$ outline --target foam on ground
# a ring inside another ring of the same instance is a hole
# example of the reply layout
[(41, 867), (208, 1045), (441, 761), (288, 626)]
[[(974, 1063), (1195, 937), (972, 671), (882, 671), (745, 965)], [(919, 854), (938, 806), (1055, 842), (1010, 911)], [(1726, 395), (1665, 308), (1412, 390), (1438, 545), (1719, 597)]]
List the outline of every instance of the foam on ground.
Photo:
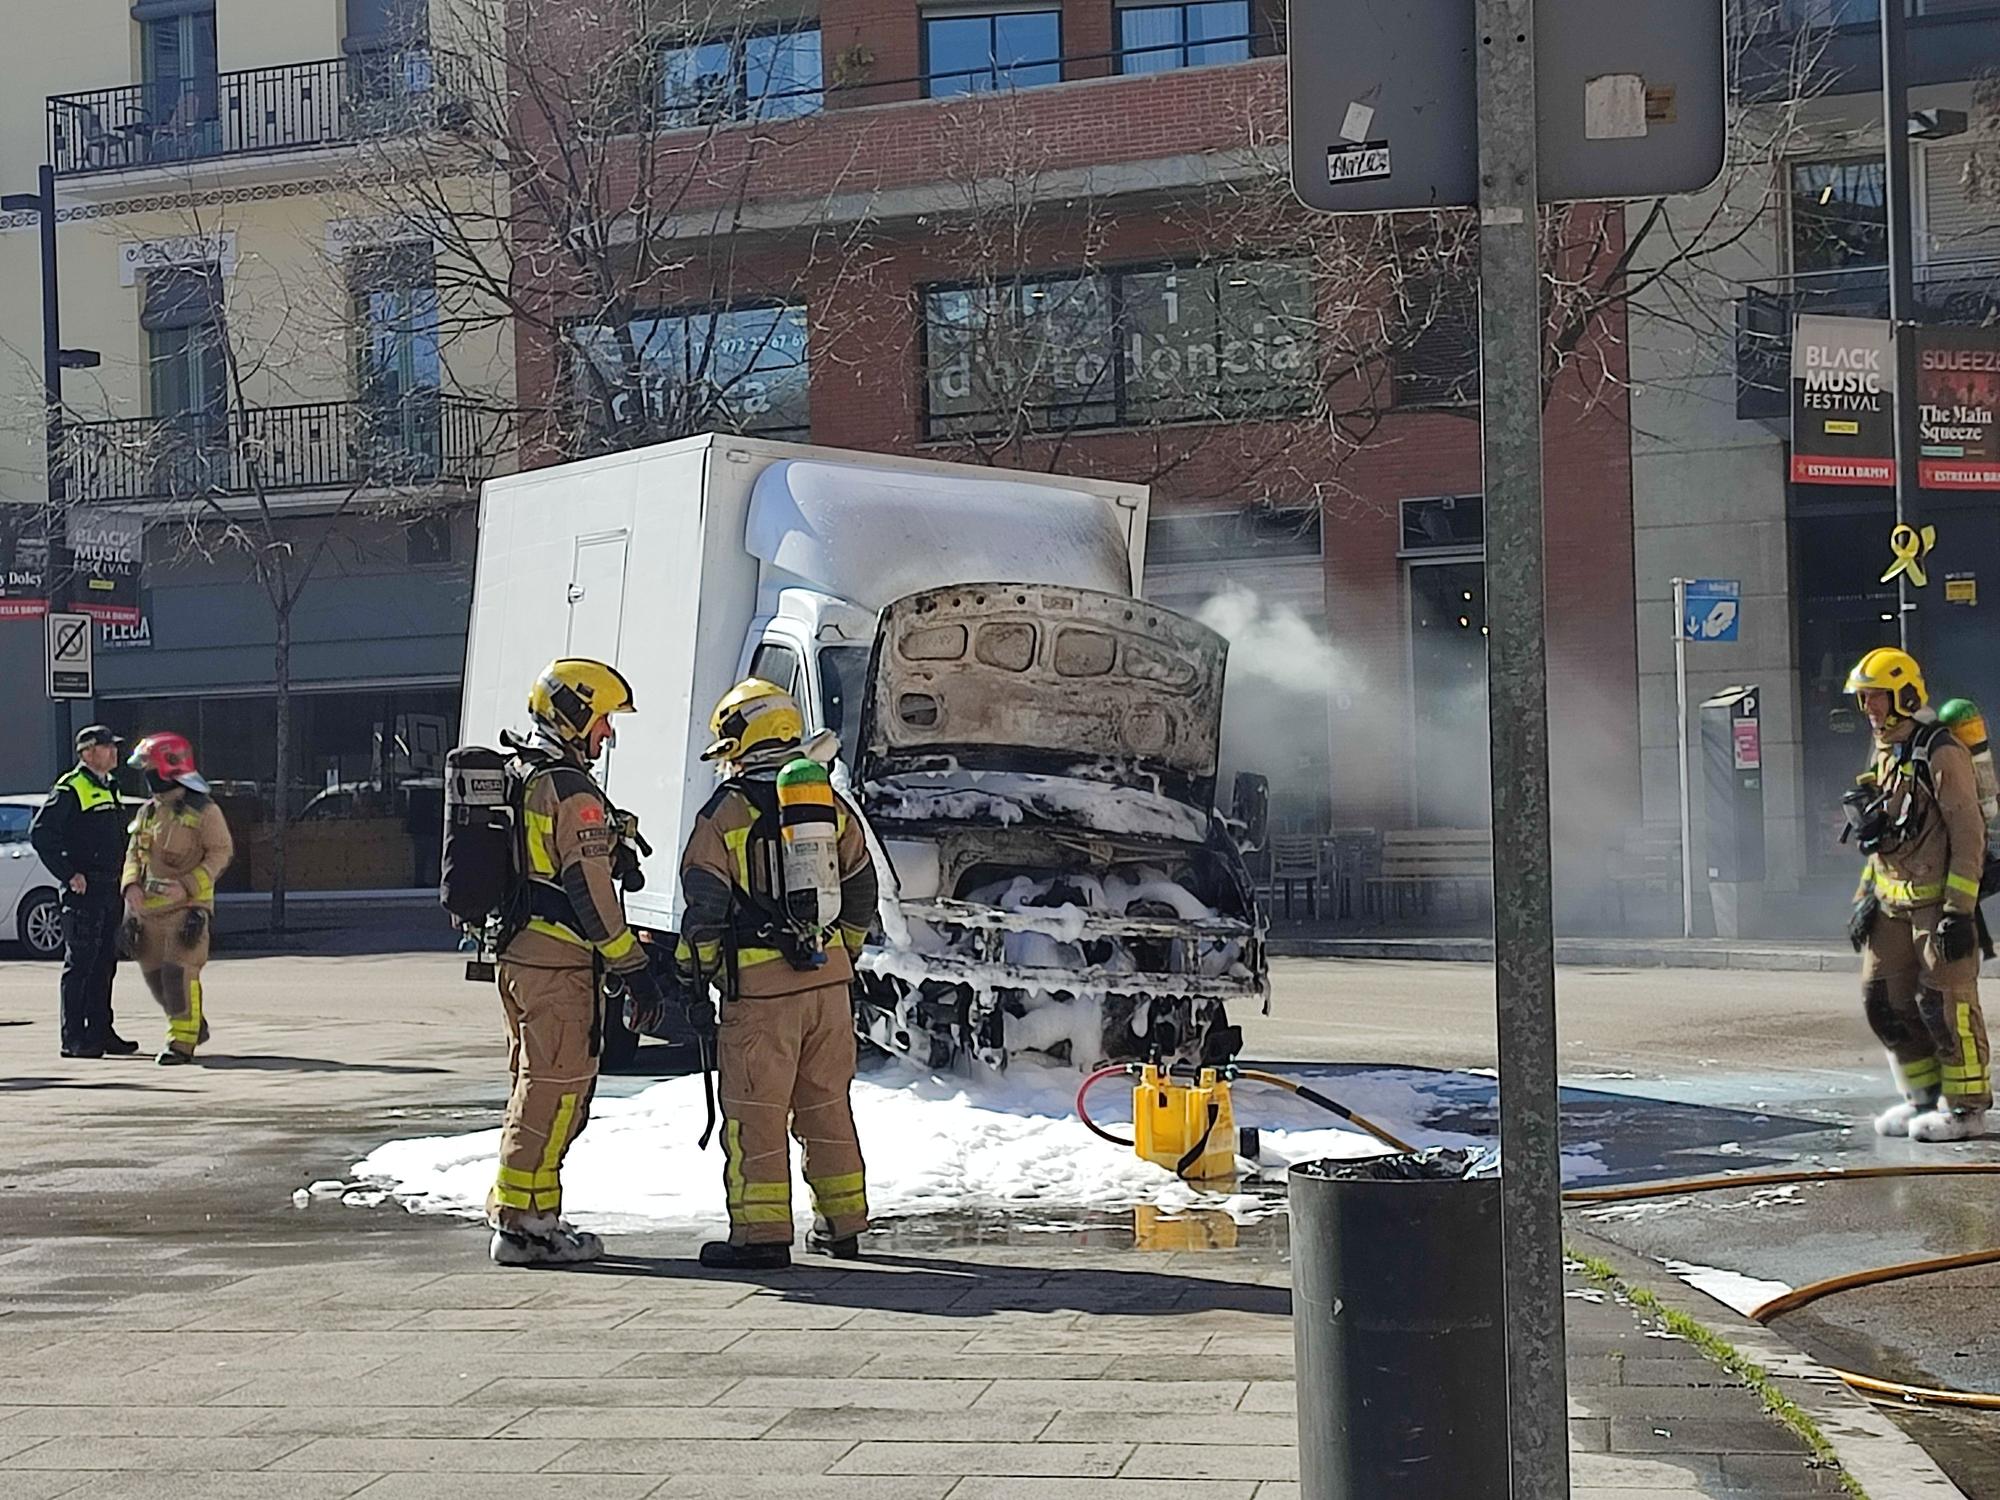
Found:
[[(1267, 1198), (1199, 1191), (1167, 1171), (1093, 1136), (1074, 1114), (1075, 1072), (1019, 1060), (1005, 1077), (975, 1080), (924, 1075), (896, 1063), (856, 1080), (851, 1094), (867, 1164), (872, 1211), (879, 1220), (949, 1212), (1006, 1212), (1032, 1216), (1078, 1210), (1220, 1208), (1247, 1219), (1276, 1210)], [(706, 1114), (700, 1077), (666, 1079), (627, 1099), (599, 1099), (564, 1169), (566, 1217), (598, 1230), (712, 1228), (725, 1221), (720, 1152), (695, 1149)], [(478, 1216), (493, 1178), (499, 1130), (389, 1141), (353, 1167), (353, 1177), (420, 1212)], [(1364, 1133), (1328, 1124), (1327, 1114), (1282, 1092), (1245, 1083), (1234, 1091), (1239, 1122), (1260, 1127), (1260, 1165), (1272, 1172), (1299, 1160), (1372, 1156), (1385, 1148)], [(1485, 1146), (1481, 1138), (1422, 1127), (1445, 1104), (1403, 1074), (1384, 1072), (1342, 1078), (1336, 1095), (1344, 1103), (1419, 1146)], [(1091, 1093), (1092, 1114), (1106, 1125), (1130, 1124), (1130, 1091), (1120, 1079), (1108, 1079)], [(794, 1206), (804, 1218), (810, 1205), (794, 1151)], [(1573, 1175), (1592, 1175), (1596, 1162), (1582, 1157), (1564, 1163)]]

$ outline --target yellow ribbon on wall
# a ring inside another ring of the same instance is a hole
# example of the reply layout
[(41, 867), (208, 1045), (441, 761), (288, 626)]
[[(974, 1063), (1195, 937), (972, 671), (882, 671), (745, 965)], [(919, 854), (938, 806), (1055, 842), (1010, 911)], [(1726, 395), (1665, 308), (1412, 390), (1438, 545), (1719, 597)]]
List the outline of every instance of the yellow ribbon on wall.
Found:
[(1897, 524), (1891, 532), (1890, 544), (1895, 560), (1879, 581), (1889, 583), (1906, 573), (1915, 587), (1925, 587), (1928, 580), (1922, 561), (1934, 547), (1936, 540), (1936, 527), (1927, 525), (1920, 530), (1908, 524)]

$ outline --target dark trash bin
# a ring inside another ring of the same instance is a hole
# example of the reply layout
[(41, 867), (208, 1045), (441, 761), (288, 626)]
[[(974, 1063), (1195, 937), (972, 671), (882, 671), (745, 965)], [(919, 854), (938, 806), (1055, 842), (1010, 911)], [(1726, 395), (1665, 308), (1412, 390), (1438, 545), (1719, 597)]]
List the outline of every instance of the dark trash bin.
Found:
[(1436, 1150), (1366, 1160), (1299, 1163), (1289, 1173), (1301, 1500), (1507, 1500), (1509, 1489), (1499, 1178), (1490, 1154)]

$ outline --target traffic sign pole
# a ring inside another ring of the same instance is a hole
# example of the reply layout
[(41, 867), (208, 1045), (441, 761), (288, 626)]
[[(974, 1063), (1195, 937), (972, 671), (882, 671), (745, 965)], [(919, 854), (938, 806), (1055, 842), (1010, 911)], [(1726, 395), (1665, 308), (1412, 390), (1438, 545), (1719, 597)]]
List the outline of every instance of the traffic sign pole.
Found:
[(1692, 938), (1694, 934), (1693, 871), (1689, 705), (1687, 678), (1688, 604), (1688, 581), (1678, 577), (1672, 580), (1674, 609), (1674, 633), (1678, 736), (1677, 747), (1683, 938)]
[(1542, 335), (1534, 21), (1536, 0), (1478, 0), (1476, 37), (1482, 434), (1489, 623), (1488, 668), (1494, 849), (1504, 852), (1504, 872), (1493, 883), (1502, 1165), (1501, 1208), (1511, 1500), (1567, 1500), (1569, 1483), (1560, 1189), (1560, 1160), (1546, 673), (1542, 424)]

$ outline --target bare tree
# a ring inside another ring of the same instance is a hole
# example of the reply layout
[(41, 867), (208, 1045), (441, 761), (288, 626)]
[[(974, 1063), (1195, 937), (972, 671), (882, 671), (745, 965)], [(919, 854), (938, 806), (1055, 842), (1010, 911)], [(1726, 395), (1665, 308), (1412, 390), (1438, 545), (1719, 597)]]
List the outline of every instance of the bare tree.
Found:
[[(531, 453), (558, 457), (654, 442), (707, 430), (804, 431), (806, 288), (828, 298), (867, 278), (873, 259), (867, 215), (771, 223), (758, 218), (759, 195), (807, 140), (824, 93), (817, 33), (776, 26), (765, 8), (722, 0), (513, 0), (460, 8), (447, 26), (431, 18), (436, 119), (443, 128), (383, 138), (368, 152), (354, 189), (380, 220), (434, 246), (447, 318), (457, 326), (505, 326), (519, 350), (524, 437)], [(843, 191), (839, 167), (811, 191), (829, 199)], [(815, 332), (814, 359), (839, 357)]]
[[(195, 375), (169, 408), (138, 419), (71, 423), (66, 459), (72, 508), (111, 502), (141, 510), (173, 561), (242, 566), (269, 606), (273, 629), (274, 756), (271, 814), (270, 925), (285, 930), (288, 887), (287, 847), (294, 781), (294, 627), (301, 600), (326, 584), (330, 563), (353, 546), (364, 525), (413, 524), (445, 514), (456, 501), (449, 484), (468, 485), (505, 458), (509, 438), (499, 422), (452, 410), (438, 389), (362, 392), (362, 400), (287, 402), (301, 380), (319, 383), (351, 366), (365, 337), (353, 324), (355, 296), (367, 294), (369, 277), (316, 253), (299, 262), (288, 277), (266, 271), (250, 291), (238, 291), (212, 260), (152, 272), (147, 292), (176, 316), (180, 363)], [(190, 243), (221, 246), (223, 232), (202, 207), (187, 209)], [(367, 385), (367, 349), (361, 348), (362, 384)]]

